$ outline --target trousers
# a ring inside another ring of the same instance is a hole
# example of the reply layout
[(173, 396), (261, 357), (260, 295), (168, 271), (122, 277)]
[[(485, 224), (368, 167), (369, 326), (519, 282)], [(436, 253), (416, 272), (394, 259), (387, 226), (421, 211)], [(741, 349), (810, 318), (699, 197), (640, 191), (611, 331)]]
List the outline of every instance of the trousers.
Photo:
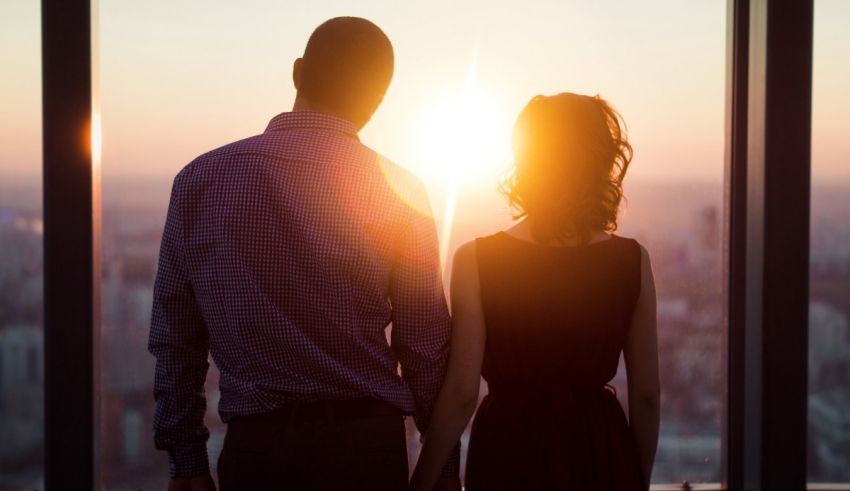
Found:
[(400, 411), (378, 399), (365, 398), (341, 401), (293, 402), (266, 414), (233, 417), (228, 423), (223, 448), (217, 464), (220, 491), (283, 490), (315, 491), (338, 490), (402, 491), (408, 489), (408, 464), (404, 416)]

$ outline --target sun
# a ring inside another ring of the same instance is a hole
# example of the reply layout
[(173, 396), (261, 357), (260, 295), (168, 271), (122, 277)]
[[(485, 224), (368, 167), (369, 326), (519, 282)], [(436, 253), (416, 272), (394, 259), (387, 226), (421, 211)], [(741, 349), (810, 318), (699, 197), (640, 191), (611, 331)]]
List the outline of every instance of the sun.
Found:
[(473, 182), (494, 181), (510, 159), (510, 128), (504, 115), (486, 93), (471, 88), (467, 89), (454, 95), (442, 98), (433, 105), (422, 121), (423, 125), (420, 135), (421, 156), (429, 177), (447, 183), (456, 181), (468, 184)]
[(445, 190), (445, 201), (440, 218), (439, 251), (442, 264), (446, 267), (458, 198), (463, 186), (482, 184), (495, 185), (498, 176), (505, 168), (511, 157), (510, 140), (510, 122), (488, 94), (476, 87), (477, 65), (477, 49), (468, 70), (465, 86), (457, 92), (438, 98), (430, 105), (421, 121), (419, 152), (422, 175), (430, 184)]
[[(421, 135), (421, 155), (427, 180), (445, 190), (445, 202), (441, 219), (440, 244), (440, 259), (445, 268), (447, 261), (458, 197), (463, 186), (486, 184), (495, 185), (499, 173), (503, 171), (510, 158), (510, 125), (504, 115), (486, 94), (474, 88), (474, 77), (470, 76), (465, 90), (449, 97), (443, 97), (430, 108), (430, 112), (423, 120)], [(470, 73), (474, 74), (474, 65)]]

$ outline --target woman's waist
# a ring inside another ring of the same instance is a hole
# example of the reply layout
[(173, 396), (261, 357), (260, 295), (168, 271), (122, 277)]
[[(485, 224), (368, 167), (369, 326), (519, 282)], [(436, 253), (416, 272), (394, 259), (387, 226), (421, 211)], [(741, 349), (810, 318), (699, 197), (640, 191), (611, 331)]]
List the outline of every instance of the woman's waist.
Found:
[(606, 405), (615, 404), (619, 407), (615, 388), (608, 384), (571, 384), (567, 383), (551, 384), (489, 383), (487, 397), (489, 404), (502, 407), (531, 409), (536, 407), (541, 409), (554, 408), (559, 410), (589, 408), (597, 407), (601, 404)]
[(545, 380), (526, 378), (487, 378), (489, 393), (499, 395), (549, 396), (557, 394), (578, 395), (588, 396), (593, 395), (617, 395), (616, 388), (607, 382), (599, 382), (575, 381), (567, 379), (561, 380)]
[(510, 439), (540, 439), (547, 440), (551, 437), (558, 441), (583, 435), (595, 434), (603, 427), (610, 431), (627, 432), (627, 424), (624, 411), (618, 400), (612, 387), (603, 385), (594, 387), (585, 386), (553, 389), (543, 392), (508, 390), (502, 387), (488, 393), (480, 405), (475, 417), (473, 433), (485, 432), (489, 434), (495, 432)]

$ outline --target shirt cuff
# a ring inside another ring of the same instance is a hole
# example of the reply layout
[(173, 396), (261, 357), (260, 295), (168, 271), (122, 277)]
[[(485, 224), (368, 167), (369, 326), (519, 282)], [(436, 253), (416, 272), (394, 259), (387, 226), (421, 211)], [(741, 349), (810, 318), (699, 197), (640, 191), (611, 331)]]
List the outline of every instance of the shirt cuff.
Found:
[(174, 446), (168, 452), (170, 477), (175, 478), (185, 478), (199, 476), (210, 475), (209, 462), (206, 445), (205, 443), (193, 443), (193, 444)]
[(460, 455), (461, 445), (459, 441), (454, 448), (442, 470), (441, 477), (455, 478), (459, 476), (460, 464)]

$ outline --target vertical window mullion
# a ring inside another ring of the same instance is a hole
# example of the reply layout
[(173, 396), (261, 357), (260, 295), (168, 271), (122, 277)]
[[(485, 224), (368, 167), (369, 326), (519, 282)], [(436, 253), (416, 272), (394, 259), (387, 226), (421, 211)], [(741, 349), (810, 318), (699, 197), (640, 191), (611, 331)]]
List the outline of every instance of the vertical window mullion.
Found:
[(726, 291), (724, 296), (725, 328), (725, 363), (727, 386), (721, 455), (724, 460), (722, 480), (728, 489), (738, 490), (743, 488), (744, 377), (745, 292), (747, 193), (747, 110), (749, 34), (749, 0), (727, 0), (726, 97), (726, 127), (724, 196), (725, 216), (725, 244), (723, 257), (726, 282)]
[(91, 0), (42, 0), (42, 34), (43, 166), (45, 362), (45, 482), (47, 489), (96, 489), (97, 476), (95, 467), (97, 392), (96, 376), (97, 310), (97, 227), (99, 212), (95, 201), (99, 193), (92, 141), (92, 69)]
[(750, 0), (748, 75), (746, 230), (745, 325), (743, 356), (743, 489), (806, 489), (806, 441), (809, 226), (813, 0)]

